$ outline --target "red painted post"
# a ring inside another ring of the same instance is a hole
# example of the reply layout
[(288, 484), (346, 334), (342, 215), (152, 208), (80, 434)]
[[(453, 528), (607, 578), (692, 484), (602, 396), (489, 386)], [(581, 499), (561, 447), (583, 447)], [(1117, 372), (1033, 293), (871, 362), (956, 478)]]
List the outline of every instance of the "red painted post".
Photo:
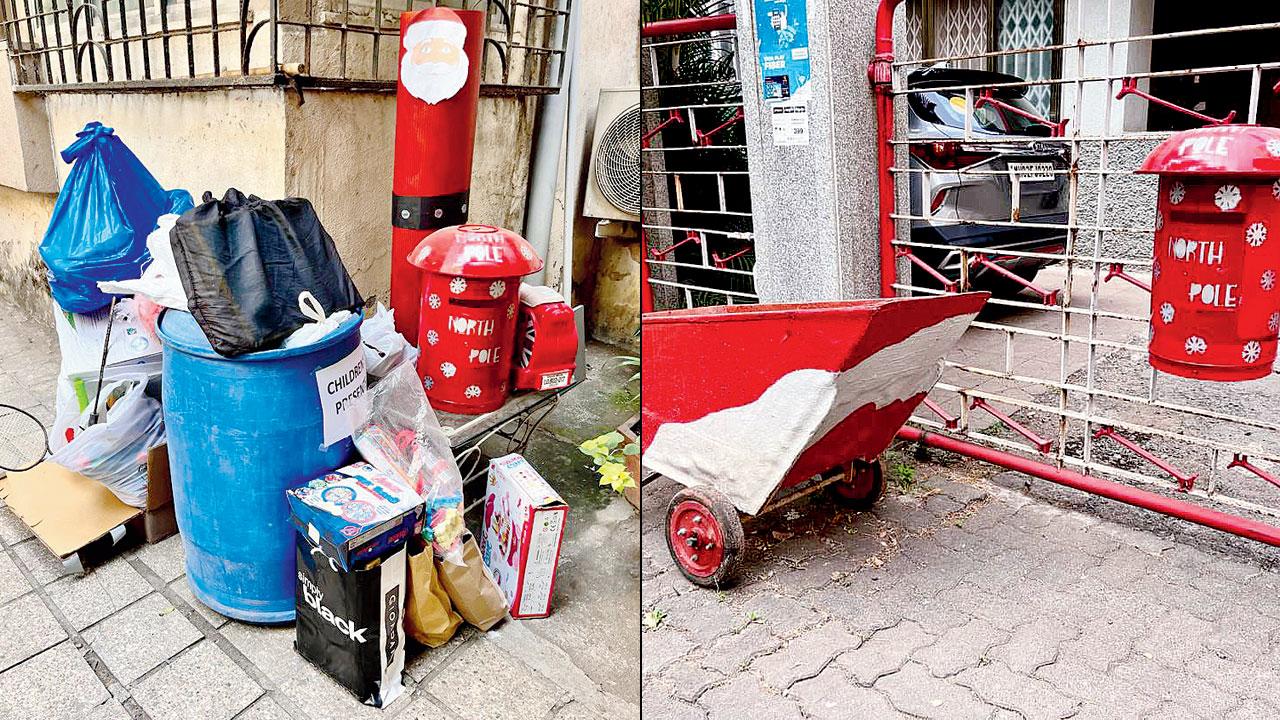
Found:
[(396, 330), (406, 337), (416, 341), (421, 293), (421, 272), (406, 260), (408, 255), (434, 229), (466, 223), (483, 50), (485, 12), (434, 7), (402, 14), (397, 91), (393, 181), (390, 305), (395, 312)]
[(892, 143), (894, 136), (894, 120), (892, 86), (893, 40), (893, 14), (902, 0), (881, 0), (877, 13), (876, 26), (875, 54), (868, 69), (868, 76), (875, 93), (877, 125), (880, 229), (881, 297), (890, 297), (894, 295), (893, 285), (896, 274), (896, 259), (894, 251), (895, 223), (891, 216), (895, 205), (895, 186), (892, 170), (895, 152)]

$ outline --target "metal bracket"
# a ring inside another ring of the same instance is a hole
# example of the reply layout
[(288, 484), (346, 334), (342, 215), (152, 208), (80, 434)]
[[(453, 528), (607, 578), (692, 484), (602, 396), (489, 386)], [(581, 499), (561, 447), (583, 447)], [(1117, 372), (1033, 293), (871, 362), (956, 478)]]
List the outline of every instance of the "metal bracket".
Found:
[(679, 108), (669, 110), (668, 117), (647, 133), (642, 136), (641, 143), (642, 147), (648, 149), (651, 145), (652, 138), (667, 127), (673, 124), (683, 124), (685, 120)]
[(693, 231), (686, 231), (686, 236), (683, 240), (676, 242), (661, 251), (653, 248), (649, 248), (649, 253), (652, 258), (657, 259), (661, 259), (673, 252), (676, 249), (691, 242), (701, 245), (702, 239), (700, 233)]
[(947, 429), (954, 430), (959, 427), (959, 418), (948, 414), (939, 404), (926, 397), (922, 404), (943, 420)]
[(1046, 454), (1052, 449), (1053, 441), (1043, 438), (1023, 425), (1014, 420), (1010, 416), (991, 405), (981, 398), (973, 398), (970, 409), (981, 409), (1000, 420), (1006, 425), (1036, 446), (1039, 452)]
[(1058, 122), (1054, 122), (1004, 102), (994, 97), (994, 90), (990, 88), (984, 88), (978, 95), (973, 104), (975, 110), (987, 104), (994, 105), (1005, 111), (1019, 116), (1031, 121), (1051, 128), (1051, 137), (1064, 137), (1066, 127), (1071, 120), (1065, 119)]
[(751, 250), (751, 246), (746, 246), (739, 251), (730, 255), (722, 257), (718, 253), (712, 252), (711, 256), (714, 266), (718, 269), (726, 269), (728, 262), (744, 255)]
[(1129, 95), (1135, 95), (1143, 98), (1154, 104), (1179, 112), (1212, 125), (1224, 125), (1231, 124), (1237, 114), (1233, 109), (1224, 119), (1218, 119), (1181, 106), (1166, 100), (1159, 98), (1139, 89), (1137, 85), (1137, 78), (1131, 77), (1124, 77), (1121, 83), (1121, 89), (1115, 97), (1118, 101)]
[(1280, 488), (1280, 479), (1251, 463), (1246, 454), (1235, 453), (1232, 460), (1227, 467), (1232, 468), (1238, 467), (1254, 474), (1272, 484)]
[(1187, 492), (1192, 490), (1195, 482), (1198, 478), (1198, 474), (1188, 474), (1184, 473), (1128, 438), (1120, 434), (1110, 427), (1102, 426), (1093, 435), (1094, 439), (1109, 438), (1138, 455), (1168, 474), (1176, 480), (1180, 491)]
[(1059, 302), (1059, 290), (1046, 291), (1033, 283), (991, 261), (984, 254), (978, 253), (971, 258), (970, 266), (980, 264), (992, 271), (1018, 283), (1031, 290), (1041, 297), (1042, 303), (1048, 306), (1057, 306)]
[(905, 258), (937, 280), (942, 284), (945, 291), (951, 293), (957, 292), (958, 286), (958, 282), (949, 279), (936, 269), (916, 256), (909, 248), (899, 246), (895, 248), (895, 257)]
[(712, 137), (727, 128), (743, 119), (744, 115), (741, 106), (736, 111), (733, 117), (720, 125), (705, 133), (699, 130), (696, 131), (698, 145), (702, 147), (708, 147), (712, 145)]
[(1120, 263), (1112, 263), (1108, 265), (1108, 272), (1102, 281), (1107, 282), (1114, 278), (1119, 278), (1150, 293), (1152, 289), (1150, 285), (1132, 276), (1125, 272), (1124, 265)]

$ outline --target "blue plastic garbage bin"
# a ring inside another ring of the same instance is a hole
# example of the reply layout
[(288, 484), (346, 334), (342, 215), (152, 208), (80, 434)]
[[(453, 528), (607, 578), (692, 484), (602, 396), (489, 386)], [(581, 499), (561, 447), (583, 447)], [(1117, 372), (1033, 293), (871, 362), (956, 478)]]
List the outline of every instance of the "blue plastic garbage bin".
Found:
[(176, 516), (186, 554), (187, 579), (196, 598), (218, 613), (251, 623), (280, 623), (294, 620), (295, 548), (285, 491), (350, 461), (355, 451), (349, 436), (324, 448), (324, 422), (316, 371), (335, 365), (360, 350), (359, 313), (318, 343), (296, 348), (271, 350), (227, 359), (215, 353), (191, 314), (172, 310), (163, 313), (157, 329), (163, 344), (163, 400)]

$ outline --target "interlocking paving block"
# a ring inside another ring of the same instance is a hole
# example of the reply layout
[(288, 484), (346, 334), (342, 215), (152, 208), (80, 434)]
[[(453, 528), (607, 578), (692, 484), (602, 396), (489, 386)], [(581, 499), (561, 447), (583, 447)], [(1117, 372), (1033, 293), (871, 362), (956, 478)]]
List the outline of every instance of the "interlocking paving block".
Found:
[(47, 590), (49, 597), (76, 630), (82, 630), (148, 594), (152, 589), (149, 583), (123, 558), (116, 558), (105, 564), (93, 569), (84, 575), (69, 575), (59, 579), (48, 586)]
[(0, 674), (0, 718), (26, 718), (46, 720), (82, 720), (93, 712), (95, 708), (111, 699), (110, 694), (84, 659), (82, 652), (68, 642), (64, 642)]
[(7, 630), (0, 634), (0, 670), (6, 669), (58, 643), (67, 637), (65, 631), (35, 592), (30, 592), (0, 607), (0, 627)]
[(862, 685), (871, 685), (880, 677), (896, 671), (903, 666), (914, 651), (933, 642), (935, 638), (922, 630), (914, 621), (904, 621), (892, 627), (878, 631), (858, 648), (837, 658), (834, 662), (845, 669)]
[(839, 624), (832, 622), (807, 631), (792, 639), (780, 650), (756, 659), (751, 666), (767, 685), (780, 690), (790, 688), (798, 681), (813, 677), (819, 673), (840, 654), (857, 648), (862, 643), (860, 638), (848, 632)]
[(787, 696), (796, 700), (807, 718), (811, 720), (847, 720), (851, 718), (895, 718), (899, 716), (885, 695), (873, 689), (858, 686), (848, 679), (838, 669), (829, 667), (815, 677), (798, 683), (791, 688)]
[(707, 720), (741, 720), (745, 718), (767, 718), (771, 720), (803, 720), (803, 715), (795, 701), (770, 692), (749, 674), (740, 674), (728, 682), (706, 692), (699, 704), (708, 709)]
[(917, 663), (909, 663), (899, 671), (881, 678), (874, 687), (884, 692), (898, 710), (916, 717), (943, 720), (984, 720), (992, 714), (993, 708), (984, 703), (971, 692), (948, 681), (933, 677), (925, 667)]
[(262, 689), (216, 645), (208, 640), (202, 640), (149, 675), (138, 681), (132, 689), (132, 696), (153, 720), (188, 720), (195, 717), (211, 720), (229, 720), (246, 708), (263, 693)]
[(727, 674), (746, 669), (756, 657), (773, 651), (781, 646), (781, 641), (772, 635), (764, 625), (758, 622), (752, 622), (737, 632), (721, 637), (709, 644), (702, 661), (705, 666)]
[(0, 542), (8, 546), (13, 546), (26, 539), (33, 537), (32, 531), (12, 510), (6, 507), (0, 507)]
[(128, 686), (140, 677), (200, 639), (202, 635), (186, 618), (161, 595), (154, 592), (86, 630), (83, 635), (119, 682)]
[(926, 666), (935, 677), (945, 677), (953, 675), (965, 668), (975, 665), (985, 656), (990, 648), (1007, 640), (1008, 634), (984, 620), (976, 618), (961, 626), (950, 629), (943, 633), (935, 643), (916, 652), (912, 658)]
[(564, 695), (554, 685), (522, 664), (515, 661), (481, 636), (465, 644), (450, 661), (425, 683), (424, 687), (462, 720), (522, 720), (532, 717), (546, 717)]
[(1003, 708), (1016, 710), (1027, 720), (1057, 720), (1069, 717), (1076, 713), (1080, 705), (1080, 701), (1060, 693), (1047, 682), (1015, 673), (1002, 663), (994, 662), (965, 670), (955, 677), (955, 682), (974, 691), (978, 696), (989, 703)]

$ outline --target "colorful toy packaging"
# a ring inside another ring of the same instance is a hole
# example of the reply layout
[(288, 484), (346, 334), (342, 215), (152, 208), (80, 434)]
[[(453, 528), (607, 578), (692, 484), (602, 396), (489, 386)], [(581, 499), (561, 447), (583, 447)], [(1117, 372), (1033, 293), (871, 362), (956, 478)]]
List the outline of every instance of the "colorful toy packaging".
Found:
[(549, 615), (562, 537), (569, 507), (539, 473), (520, 454), (511, 454), (491, 461), (488, 475), (482, 553), (485, 564), (504, 593), (513, 618), (535, 618)]
[(376, 559), (401, 546), (421, 527), (422, 501), (412, 490), (366, 463), (356, 463), (334, 471), (287, 492), (293, 523), (303, 537), (336, 561), (342, 570), (357, 569), (363, 564)]

